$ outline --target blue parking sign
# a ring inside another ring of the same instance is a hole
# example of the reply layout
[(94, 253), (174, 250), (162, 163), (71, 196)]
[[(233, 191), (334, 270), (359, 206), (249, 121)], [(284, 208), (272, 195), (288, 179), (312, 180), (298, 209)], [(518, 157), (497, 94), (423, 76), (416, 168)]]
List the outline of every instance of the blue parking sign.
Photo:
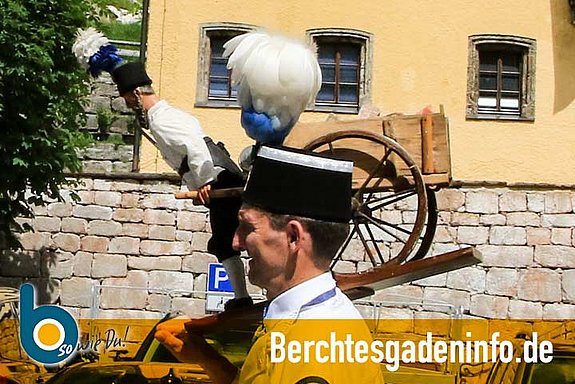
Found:
[(210, 263), (208, 266), (208, 292), (232, 292), (233, 294), (233, 289), (231, 283), (223, 265), (219, 263)]

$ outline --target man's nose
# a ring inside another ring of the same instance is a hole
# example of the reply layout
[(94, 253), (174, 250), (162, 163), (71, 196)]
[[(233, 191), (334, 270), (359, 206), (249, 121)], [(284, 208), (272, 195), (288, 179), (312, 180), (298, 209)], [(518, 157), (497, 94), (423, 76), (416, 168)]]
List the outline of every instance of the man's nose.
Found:
[(238, 231), (237, 230), (234, 234), (233, 240), (232, 243), (232, 248), (237, 251), (241, 251), (245, 250), (244, 243), (241, 237), (238, 233)]

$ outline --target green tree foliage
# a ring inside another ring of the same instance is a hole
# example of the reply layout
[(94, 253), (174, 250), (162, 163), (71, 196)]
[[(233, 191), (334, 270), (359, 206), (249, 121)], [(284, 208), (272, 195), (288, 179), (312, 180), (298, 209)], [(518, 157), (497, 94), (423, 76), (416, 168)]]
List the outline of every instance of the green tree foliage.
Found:
[(65, 176), (65, 170), (80, 171), (81, 165), (76, 150), (85, 139), (79, 129), (85, 122), (83, 103), (89, 90), (86, 73), (79, 66), (71, 50), (77, 28), (85, 26), (90, 5), (84, 0), (0, 0), (0, 243), (15, 249), (19, 244), (14, 234), (31, 228), (17, 224), (16, 217), (32, 217), (31, 204), (43, 205), (51, 199), (60, 199), (60, 186), (70, 183)]

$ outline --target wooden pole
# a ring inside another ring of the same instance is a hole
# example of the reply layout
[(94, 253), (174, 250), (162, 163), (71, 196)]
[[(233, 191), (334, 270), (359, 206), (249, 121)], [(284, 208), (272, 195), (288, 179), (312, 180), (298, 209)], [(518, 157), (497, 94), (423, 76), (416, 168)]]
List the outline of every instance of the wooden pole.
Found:
[[(209, 193), (210, 198), (217, 198), (234, 197), (241, 196), (242, 192), (243, 192), (243, 188), (224, 188), (220, 189), (211, 190)], [(189, 191), (187, 192), (179, 192), (175, 194), (176, 199), (197, 199), (198, 195), (198, 191)]]
[(433, 138), (433, 118), (431, 113), (424, 113), (422, 120), (422, 174), (430, 174), (434, 173), (434, 169)]

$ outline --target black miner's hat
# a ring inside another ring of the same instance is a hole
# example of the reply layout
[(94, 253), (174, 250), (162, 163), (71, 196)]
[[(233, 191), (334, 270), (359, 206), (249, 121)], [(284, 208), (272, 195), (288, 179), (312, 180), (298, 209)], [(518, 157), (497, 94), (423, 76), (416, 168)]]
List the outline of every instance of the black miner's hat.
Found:
[(285, 148), (279, 148), (262, 146), (255, 159), (247, 181), (243, 195), (243, 202), (271, 213), (299, 216), (325, 221), (346, 223), (351, 219), (351, 193), (353, 162), (338, 160), (299, 150)]
[(147, 74), (143, 63), (139, 62), (129, 62), (119, 66), (111, 72), (112, 77), (117, 86), (120, 95), (133, 90), (144, 85), (151, 85), (152, 81)]

